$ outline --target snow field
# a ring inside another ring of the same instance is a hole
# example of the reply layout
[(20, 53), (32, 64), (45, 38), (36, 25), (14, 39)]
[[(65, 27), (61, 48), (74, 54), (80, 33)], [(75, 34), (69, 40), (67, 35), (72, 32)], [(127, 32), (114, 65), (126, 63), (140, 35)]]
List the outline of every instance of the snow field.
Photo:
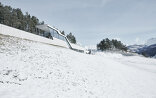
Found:
[(0, 98), (156, 98), (156, 59), (153, 59), (136, 56), (124, 56), (120, 54), (112, 53), (98, 53), (94, 55), (89, 55), (81, 53), (76, 52), (66, 48), (55, 47), (55, 46), (39, 43), (12, 37), (0, 35)]

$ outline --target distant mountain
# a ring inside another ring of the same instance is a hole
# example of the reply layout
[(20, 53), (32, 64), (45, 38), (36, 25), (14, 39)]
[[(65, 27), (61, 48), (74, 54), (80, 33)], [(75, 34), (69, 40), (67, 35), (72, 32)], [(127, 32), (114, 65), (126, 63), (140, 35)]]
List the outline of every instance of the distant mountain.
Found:
[(147, 57), (152, 57), (156, 55), (156, 44), (153, 44), (153, 45), (142, 47), (144, 48), (139, 49), (138, 53), (143, 55)]
[(148, 41), (144, 44), (148, 46), (155, 44), (156, 44), (156, 38), (152, 38), (148, 40), (146, 40)]
[(141, 54), (147, 57), (156, 57), (156, 38), (152, 38), (148, 40), (147, 41), (145, 44), (146, 45), (132, 45), (128, 46), (128, 48), (131, 52), (135, 52), (136, 53)]
[(135, 53), (139, 52), (139, 48), (140, 49), (146, 46), (144, 45), (131, 45), (129, 46), (128, 47), (128, 48), (130, 51)]

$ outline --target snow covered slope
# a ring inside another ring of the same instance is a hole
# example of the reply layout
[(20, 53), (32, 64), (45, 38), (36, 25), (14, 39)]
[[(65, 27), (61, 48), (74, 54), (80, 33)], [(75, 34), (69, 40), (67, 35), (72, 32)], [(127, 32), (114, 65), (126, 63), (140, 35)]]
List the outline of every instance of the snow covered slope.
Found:
[(0, 35), (0, 98), (156, 98), (156, 59), (152, 59), (136, 56), (131, 56), (127, 57), (120, 54), (104, 53), (98, 53), (95, 55), (89, 55), (81, 53), (76, 52), (66, 48), (61, 48), (46, 44), (39, 43), (35, 42), (2, 35)]
[(66, 42), (61, 40), (54, 37), (53, 40), (47, 38), (37, 35), (27, 32), (26, 32), (22, 30), (21, 30), (11, 27), (1, 24), (0, 25), (0, 34), (12, 36), (24, 39), (35, 41), (39, 42), (53, 45), (57, 46), (66, 47), (64, 48), (69, 48)]

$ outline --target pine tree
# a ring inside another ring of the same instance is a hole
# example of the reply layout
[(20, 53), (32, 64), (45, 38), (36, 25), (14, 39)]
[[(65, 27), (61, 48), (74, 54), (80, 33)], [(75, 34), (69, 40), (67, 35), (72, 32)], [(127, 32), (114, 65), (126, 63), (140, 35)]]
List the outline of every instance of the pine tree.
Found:
[(127, 51), (127, 47), (122, 43), (120, 42), (122, 41), (118, 41), (114, 39), (110, 40), (107, 38), (105, 39), (104, 39), (98, 44), (97, 45), (97, 49), (102, 51), (109, 50), (118, 50)]
[(70, 32), (67, 36), (68, 40), (72, 43), (76, 44), (76, 40), (75, 36), (71, 33)]
[[(33, 33), (37, 34), (36, 31), (36, 30), (35, 26), (39, 24), (44, 24), (43, 20), (41, 23), (38, 18), (34, 16), (31, 16), (27, 11), (25, 15), (23, 13), (21, 10), (22, 9), (17, 8), (15, 9), (9, 6), (3, 6), (0, 2), (0, 23), (3, 24), (19, 29)], [(42, 33), (44, 32), (42, 31), (41, 31)]]
[(60, 33), (63, 35), (65, 35), (65, 32), (63, 31)]

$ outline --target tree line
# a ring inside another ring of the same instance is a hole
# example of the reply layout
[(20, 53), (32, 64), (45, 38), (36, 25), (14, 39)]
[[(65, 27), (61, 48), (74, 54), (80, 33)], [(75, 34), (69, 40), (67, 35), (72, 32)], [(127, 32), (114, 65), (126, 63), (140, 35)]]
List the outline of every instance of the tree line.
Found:
[(0, 2), (0, 23), (3, 24), (16, 28), (22, 30), (32, 33), (38, 33), (36, 32), (36, 28), (35, 26), (37, 25), (44, 24), (44, 21), (40, 22), (38, 18), (34, 16), (31, 16), (27, 11), (24, 15), (20, 8), (15, 8), (17, 9), (10, 7), (12, 6), (3, 6)]
[[(20, 8), (13, 8), (10, 6), (4, 6), (0, 1), (0, 23), (6, 25), (22, 30), (32, 33), (37, 34), (38, 36), (39, 32), (36, 29), (36, 25), (39, 25), (44, 24), (44, 21), (40, 21), (36, 16), (32, 16), (27, 12), (24, 14), (21, 10)], [(74, 35), (71, 33), (70, 32), (67, 36), (67, 37), (71, 43), (76, 43), (76, 39)], [(44, 33), (44, 31), (40, 30), (40, 33)], [(64, 34), (65, 36), (65, 33)]]
[(127, 51), (127, 49), (126, 44), (125, 46), (122, 42), (121, 44), (121, 41), (117, 41), (116, 39), (108, 40), (110, 39), (106, 38), (104, 39), (98, 44), (97, 45), (97, 49), (102, 51), (111, 50), (118, 50)]

